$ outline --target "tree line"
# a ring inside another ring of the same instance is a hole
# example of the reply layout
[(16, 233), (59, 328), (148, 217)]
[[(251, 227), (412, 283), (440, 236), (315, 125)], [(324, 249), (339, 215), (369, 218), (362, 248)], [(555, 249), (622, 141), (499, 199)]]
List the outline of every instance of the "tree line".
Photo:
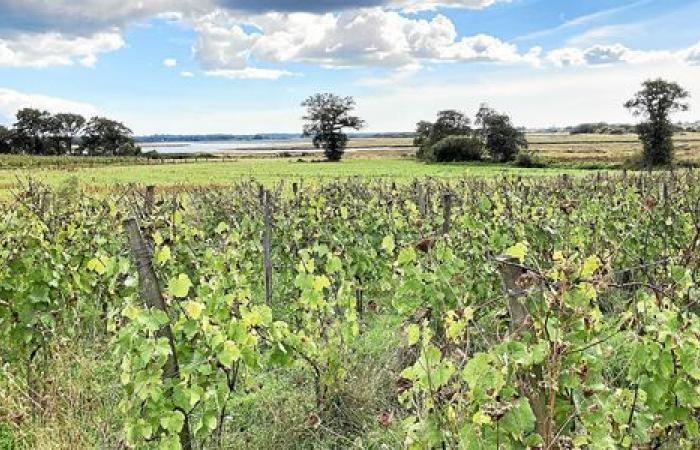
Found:
[[(537, 161), (527, 152), (528, 146), (524, 130), (514, 126), (510, 117), (483, 104), (476, 114), (473, 128), (471, 119), (465, 113), (455, 110), (440, 111), (435, 122), (421, 121), (417, 124), (414, 143), (418, 148), (417, 159), (430, 162), (477, 161), (487, 157), (494, 162), (509, 162), (518, 159), (521, 165), (531, 167)], [(635, 115), (642, 118), (642, 122), (633, 128), (637, 132), (643, 148), (641, 160), (645, 166), (672, 165), (674, 158), (673, 132), (677, 130), (670, 118), (672, 113), (689, 110), (689, 105), (683, 101), (689, 97), (689, 93), (675, 82), (660, 79), (644, 81), (641, 89), (623, 106)], [(355, 105), (353, 97), (342, 97), (329, 93), (313, 95), (303, 102), (302, 106), (307, 108), (307, 113), (303, 118), (306, 122), (303, 131), (304, 136), (311, 137), (316, 148), (323, 148), (328, 161), (339, 161), (343, 156), (348, 140), (344, 129), (360, 130), (366, 123), (360, 118), (352, 115)], [(582, 124), (579, 129), (571, 130), (572, 133), (583, 133), (596, 132), (608, 124)]]
[(140, 154), (140, 148), (135, 145), (132, 131), (122, 123), (103, 117), (93, 117), (88, 120), (80, 114), (66, 113), (50, 114), (49, 112), (31, 108), (24, 108), (17, 112), (16, 121), (11, 129), (0, 125), (0, 154), (53, 155), (121, 156), (131, 156)]

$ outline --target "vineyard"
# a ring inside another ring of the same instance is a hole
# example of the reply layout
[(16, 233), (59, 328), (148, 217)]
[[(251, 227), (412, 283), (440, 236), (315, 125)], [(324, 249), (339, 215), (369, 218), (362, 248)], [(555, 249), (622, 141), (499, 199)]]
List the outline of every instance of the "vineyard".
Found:
[(186, 449), (299, 448), (522, 449), (699, 448), (700, 442), (700, 172), (686, 170), (654, 173), (596, 174), (588, 176), (423, 179), (397, 184), (389, 180), (348, 179), (267, 183), (244, 179), (224, 188), (159, 189), (125, 186), (106, 193), (90, 193), (74, 182), (52, 188), (33, 181), (21, 182), (0, 211), (0, 449), (49, 448), (131, 448)]

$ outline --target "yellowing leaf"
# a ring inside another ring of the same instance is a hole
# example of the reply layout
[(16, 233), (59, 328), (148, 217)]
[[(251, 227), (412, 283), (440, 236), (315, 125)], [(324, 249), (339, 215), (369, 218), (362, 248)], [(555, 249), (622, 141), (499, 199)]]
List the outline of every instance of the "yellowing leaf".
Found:
[(511, 257), (516, 258), (521, 264), (524, 262), (526, 254), (528, 249), (525, 243), (521, 242), (513, 246), (506, 250), (505, 255)]
[(589, 256), (584, 262), (583, 266), (581, 270), (581, 277), (588, 278), (592, 276), (600, 266), (600, 262), (597, 256)]
[(420, 337), (420, 329), (418, 325), (416, 324), (412, 324), (407, 327), (406, 332), (408, 340), (408, 345), (411, 346), (415, 345), (418, 341)]
[(171, 251), (169, 246), (163, 246), (158, 252), (156, 256), (156, 260), (159, 265), (163, 265), (168, 261), (170, 260), (171, 256)]
[(185, 304), (184, 309), (188, 317), (194, 320), (198, 320), (201, 316), (202, 313), (205, 308), (205, 306), (202, 302), (190, 301)]
[(381, 244), (381, 248), (387, 252), (388, 253), (393, 253), (395, 248), (395, 241), (393, 236), (389, 235), (385, 237), (384, 237)]
[(189, 278), (186, 274), (180, 274), (179, 276), (170, 280), (168, 287), (169, 292), (175, 297), (180, 298), (188, 297), (187, 296), (192, 285), (192, 284)]
[(237, 344), (229, 340), (224, 343), (223, 349), (219, 352), (217, 356), (220, 362), (225, 366), (230, 366), (241, 357), (241, 353), (239, 348)]
[(103, 275), (106, 271), (106, 267), (103, 262), (99, 259), (97, 258), (92, 258), (87, 264), (88, 271), (89, 270), (91, 270), (101, 275)]
[(330, 280), (324, 275), (319, 276), (315, 277), (314, 284), (314, 289), (317, 291), (321, 291), (326, 288), (327, 288), (331, 285)]

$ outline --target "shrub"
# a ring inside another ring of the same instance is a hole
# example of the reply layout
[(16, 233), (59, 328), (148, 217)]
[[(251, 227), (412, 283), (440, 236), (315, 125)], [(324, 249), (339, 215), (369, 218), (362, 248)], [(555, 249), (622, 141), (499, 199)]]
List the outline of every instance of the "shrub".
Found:
[(523, 168), (543, 168), (548, 167), (549, 163), (545, 160), (530, 152), (522, 152), (517, 155), (515, 162), (515, 166)]
[(469, 136), (450, 136), (441, 140), (431, 148), (432, 161), (443, 162), (466, 161), (479, 161), (482, 157), (484, 149), (483, 143), (477, 138)]

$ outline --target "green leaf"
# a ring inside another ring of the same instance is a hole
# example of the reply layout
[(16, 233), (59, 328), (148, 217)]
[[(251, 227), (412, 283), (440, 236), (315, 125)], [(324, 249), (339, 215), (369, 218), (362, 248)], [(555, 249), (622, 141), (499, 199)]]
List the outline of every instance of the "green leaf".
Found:
[(162, 428), (174, 434), (176, 434), (181, 431), (184, 424), (185, 417), (183, 413), (179, 411), (173, 411), (163, 415), (160, 419), (160, 424)]
[(399, 253), (397, 260), (398, 265), (405, 265), (416, 261), (416, 253), (413, 247), (407, 247), (402, 249)]
[(229, 340), (224, 343), (223, 349), (219, 352), (217, 356), (222, 365), (228, 367), (230, 366), (241, 357), (241, 353), (240, 349), (236, 343)]
[(192, 285), (192, 284), (189, 278), (186, 274), (180, 274), (179, 276), (170, 280), (168, 287), (169, 292), (176, 298), (186, 298)]

